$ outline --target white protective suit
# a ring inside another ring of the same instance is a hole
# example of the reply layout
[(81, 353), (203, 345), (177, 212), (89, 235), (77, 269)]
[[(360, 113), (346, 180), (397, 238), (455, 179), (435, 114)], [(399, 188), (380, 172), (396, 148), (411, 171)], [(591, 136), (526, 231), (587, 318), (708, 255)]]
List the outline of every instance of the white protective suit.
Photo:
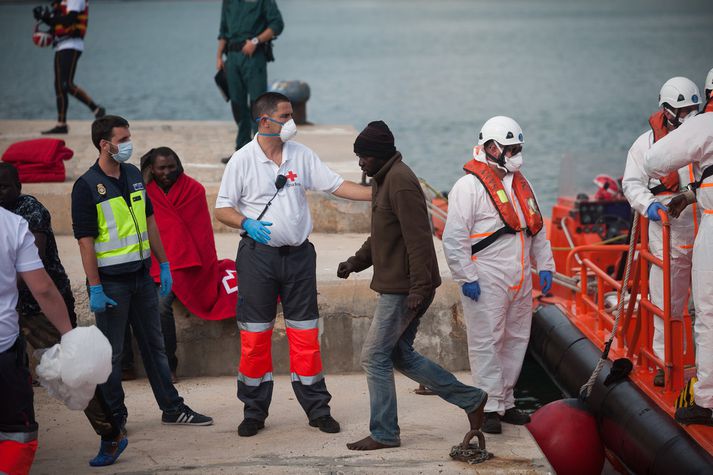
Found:
[[(696, 319), (694, 324), (698, 381), (694, 386), (695, 403), (706, 408), (713, 408), (713, 177), (708, 177), (697, 192), (697, 202), (701, 209), (702, 215), (700, 224), (694, 244), (692, 271), (692, 291), (696, 312)], [(644, 169), (649, 176), (662, 177), (674, 170), (693, 164), (698, 179), (702, 170), (713, 165), (713, 113), (706, 113), (688, 119), (685, 123), (652, 146), (645, 156)]]
[[(697, 226), (700, 219), (697, 206), (688, 206), (677, 219), (671, 219), (671, 311), (673, 316), (682, 316), (687, 306), (689, 288), (691, 280), (691, 270), (693, 246)], [(623, 192), (633, 209), (644, 216), (650, 204), (656, 201), (667, 203), (673, 197), (670, 193), (654, 196), (649, 189), (659, 184), (659, 180), (650, 178), (644, 170), (644, 156), (653, 143), (653, 132), (649, 131), (640, 136), (634, 143), (629, 151), (623, 181)], [(651, 266), (649, 278), (650, 282), (650, 297), (653, 303), (663, 309), (663, 270), (657, 266)], [(663, 255), (662, 228), (661, 222), (649, 221), (649, 251), (660, 259)], [(654, 316), (653, 351), (660, 359), (664, 360), (664, 343), (663, 320)], [(680, 186), (684, 187), (694, 180), (693, 165), (687, 165), (678, 170)]]
[[(460, 284), (478, 281), (481, 289), (481, 294), (477, 302), (463, 295), (461, 297), (467, 330), (469, 357), (474, 384), (487, 392), (489, 398), (484, 411), (504, 414), (505, 410), (515, 407), (513, 389), (519, 376), (530, 335), (533, 305), (532, 292), (531, 258), (536, 262), (538, 270), (555, 271), (551, 248), (544, 227), (535, 237), (530, 237), (524, 232), (504, 235), (488, 247), (478, 252), (476, 257), (471, 257), (471, 246), (485, 235), (505, 226), (485, 188), (475, 176), (468, 174), (457, 181), (449, 195), (448, 216), (443, 236), (443, 247), (454, 280)], [(502, 181), (524, 228), (524, 216), (512, 189), (513, 174), (508, 173)], [(480, 152), (475, 158), (486, 163), (484, 153)]]

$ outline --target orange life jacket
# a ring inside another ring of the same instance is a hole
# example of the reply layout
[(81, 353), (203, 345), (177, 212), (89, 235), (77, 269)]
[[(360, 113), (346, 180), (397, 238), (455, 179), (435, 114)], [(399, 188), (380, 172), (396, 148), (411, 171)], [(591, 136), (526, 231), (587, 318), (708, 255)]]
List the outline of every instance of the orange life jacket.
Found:
[(713, 112), (713, 94), (711, 94), (711, 96), (708, 100), (704, 108), (703, 112), (705, 113), (709, 112)]
[[(466, 172), (476, 176), (486, 189), (506, 227), (510, 228), (510, 232), (516, 232), (522, 230), (518, 215), (505, 190), (502, 181), (488, 164), (475, 160), (471, 160), (463, 167)], [(513, 177), (512, 188), (525, 217), (528, 235), (535, 236), (543, 227), (543, 219), (531, 187), (521, 172), (515, 172)]]
[[(653, 133), (654, 138), (654, 142), (656, 142), (664, 137), (669, 132), (665, 125), (666, 119), (663, 111), (659, 110), (651, 115), (649, 119), (649, 124)], [(661, 185), (654, 186), (651, 190), (654, 195), (661, 193), (665, 191), (678, 192), (680, 187), (680, 179), (677, 171), (674, 171), (661, 179)]]
[[(64, 25), (57, 22), (54, 26), (54, 31), (55, 45), (61, 41), (70, 38), (84, 38), (87, 29), (88, 21), (88, 13), (89, 3), (87, 0), (84, 10), (78, 13), (77, 19), (75, 23), (71, 25)], [(67, 0), (63, 0), (55, 5), (55, 16), (68, 16), (67, 4)]]

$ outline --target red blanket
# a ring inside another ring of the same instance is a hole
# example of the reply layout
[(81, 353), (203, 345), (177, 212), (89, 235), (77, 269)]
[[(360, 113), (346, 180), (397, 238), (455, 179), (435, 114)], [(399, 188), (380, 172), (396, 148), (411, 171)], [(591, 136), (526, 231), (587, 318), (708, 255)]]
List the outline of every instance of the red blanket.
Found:
[[(216, 251), (211, 219), (208, 209), (205, 190), (201, 184), (183, 173), (166, 195), (154, 181), (148, 183), (147, 192), (153, 204), (155, 217), (171, 268), (173, 280), (173, 292), (190, 312), (205, 320), (216, 320), (234, 317), (236, 312), (238, 284), (234, 261), (229, 259), (218, 261)], [(159, 282), (160, 271), (157, 259), (153, 255), (151, 273), (156, 282)]]
[(59, 139), (43, 138), (14, 143), (6, 150), (2, 157), (2, 161), (13, 164), (18, 170), (21, 183), (40, 182), (62, 182), (65, 178), (65, 169), (62, 161), (72, 159), (73, 151), (65, 146), (65, 142)]

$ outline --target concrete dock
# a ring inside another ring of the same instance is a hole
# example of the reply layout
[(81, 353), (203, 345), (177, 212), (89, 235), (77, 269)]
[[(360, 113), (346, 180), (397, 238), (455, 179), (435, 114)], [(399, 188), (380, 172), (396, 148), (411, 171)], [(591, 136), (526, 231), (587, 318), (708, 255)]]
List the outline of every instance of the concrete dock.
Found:
[[(366, 452), (349, 451), (344, 444), (360, 439), (368, 433), (368, 393), (364, 374), (329, 375), (326, 382), (333, 396), (331, 404), (333, 416), (341, 423), (342, 431), (337, 434), (326, 434), (310, 427), (292, 392), (288, 376), (277, 377), (270, 414), (265, 427), (256, 437), (244, 438), (237, 436), (237, 425), (242, 419), (242, 407), (235, 396), (236, 382), (232, 377), (195, 378), (178, 381), (177, 388), (190, 406), (213, 417), (216, 423), (209, 427), (179, 427), (160, 425), (160, 414), (146, 380), (125, 382), (129, 415), (127, 426), (129, 446), (115, 465), (96, 470), (88, 466), (88, 460), (95, 455), (99, 442), (82, 413), (68, 410), (40, 389), (36, 391), (37, 418), (40, 425), (39, 448), (32, 473), (38, 475), (99, 473), (142, 474), (353, 474), (392, 474), (411, 473), (434, 474), (536, 474), (555, 473), (525, 427), (503, 424), (503, 434), (486, 436), (487, 449), (496, 456), (484, 464), (472, 465), (452, 460), (448, 455), (452, 446), (461, 443), (468, 426), (464, 412), (434, 396), (414, 395), (415, 383), (400, 375), (396, 375), (402, 444), (400, 448)], [(460, 372), (459, 379), (466, 381), (470, 376)]]
[[(344, 446), (368, 433), (368, 391), (358, 360), (377, 297), (369, 287), (371, 270), (356, 274), (345, 281), (336, 277), (337, 264), (353, 254), (368, 236), (370, 204), (349, 202), (321, 193), (308, 194), (315, 229), (310, 239), (316, 246), (322, 354), (335, 417), (342, 423), (342, 433), (329, 436), (309, 427), (293, 395), (288, 380), (288, 351), (283, 320), (279, 312), (273, 340), (273, 363), (277, 376), (271, 414), (265, 430), (251, 439), (238, 438), (236, 431), (242, 412), (235, 395), (235, 375), (241, 349), (234, 319), (207, 322), (191, 315), (178, 301), (174, 305), (177, 326), (179, 390), (191, 407), (216, 418), (216, 425), (206, 428), (169, 427), (160, 425), (160, 416), (146, 379), (126, 383), (130, 445), (118, 464), (108, 469), (90, 470), (87, 462), (96, 452), (99, 443), (81, 412), (71, 412), (49, 397), (43, 389), (36, 390), (37, 419), (40, 424), (40, 447), (32, 473), (325, 473), (549, 473), (553, 472), (526, 428), (504, 424), (504, 434), (488, 437), (488, 448), (497, 457), (484, 465), (472, 466), (451, 461), (448, 454), (452, 445), (460, 443), (468, 426), (463, 412), (437, 398), (413, 395), (416, 384), (398, 375), (397, 382), (403, 447), (363, 454), (349, 451)], [(224, 168), (219, 159), (232, 153), (235, 125), (228, 122), (167, 122), (130, 120), (135, 153), (130, 162), (137, 165), (141, 154), (153, 147), (168, 145), (178, 153), (187, 173), (205, 185), (211, 209)], [(69, 122), (70, 134), (61, 137), (76, 155), (67, 163), (67, 180), (63, 183), (24, 184), (23, 192), (35, 196), (50, 210), (62, 260), (73, 286), (80, 325), (92, 324), (77, 245), (71, 234), (70, 195), (73, 182), (98, 156), (89, 138), (90, 121)], [(443, 284), (421, 322), (415, 348), (457, 374), (462, 381), (469, 382), (466, 338), (458, 287), (451, 279), (439, 240), (435, 241)], [(357, 132), (351, 126), (300, 126), (297, 140), (311, 147), (328, 166), (348, 179), (359, 181), (362, 177), (351, 147)], [(39, 131), (51, 127), (50, 121), (0, 121), (0, 155), (13, 142), (39, 137)], [(214, 221), (218, 258), (234, 258), (239, 238), (237, 233)]]

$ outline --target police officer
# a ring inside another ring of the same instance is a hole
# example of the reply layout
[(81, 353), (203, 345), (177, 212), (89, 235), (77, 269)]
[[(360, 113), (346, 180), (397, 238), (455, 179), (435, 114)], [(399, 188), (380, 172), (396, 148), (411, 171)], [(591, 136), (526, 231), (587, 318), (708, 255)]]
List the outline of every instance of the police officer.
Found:
[[(257, 98), (267, 90), (267, 61), (272, 60), (266, 56), (269, 42), (283, 31), (284, 25), (282, 17), (275, 0), (223, 0), (218, 40), (217, 61), (217, 70), (224, 69), (227, 77), (232, 112), (238, 128), (236, 140), (236, 151), (251, 140), (252, 133), (257, 132), (257, 124), (251, 120), (251, 106)], [(227, 54), (227, 62), (223, 58), (223, 54)], [(230, 158), (225, 158), (222, 163), (226, 163)]]
[(135, 166), (125, 163), (131, 156), (132, 146), (128, 122), (119, 116), (108, 115), (92, 123), (92, 141), (100, 153), (97, 162), (75, 182), (72, 194), (72, 214), (74, 235), (78, 241), (82, 262), (89, 286), (90, 308), (95, 314), (97, 327), (103, 332), (112, 345), (112, 372), (102, 388), (105, 398), (116, 418), (124, 425), (128, 414), (124, 401), (120, 362), (126, 326), (130, 322), (137, 339), (148, 378), (158, 405), (163, 412), (162, 424), (211, 425), (213, 420), (192, 410), (185, 404), (172, 383), (161, 331), (156, 287), (149, 273), (151, 251), (159, 259), (161, 271), (161, 295), (167, 295), (171, 290), (172, 280), (170, 270), (140, 172)]

